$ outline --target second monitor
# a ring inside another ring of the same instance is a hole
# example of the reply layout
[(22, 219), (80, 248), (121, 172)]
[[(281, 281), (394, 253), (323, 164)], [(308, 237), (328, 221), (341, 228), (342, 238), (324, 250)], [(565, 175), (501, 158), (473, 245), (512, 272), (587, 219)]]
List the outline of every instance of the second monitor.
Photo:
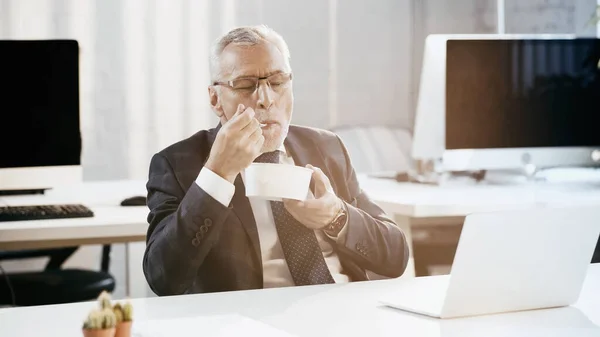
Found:
[[(518, 168), (527, 165), (542, 167), (593, 165), (599, 158), (595, 157), (600, 146), (600, 134), (597, 130), (600, 123), (600, 40), (591, 38), (516, 36), (499, 36), (434, 36), (428, 40), (420, 94), (435, 101), (419, 105), (415, 135), (416, 157), (440, 158), (443, 171), (468, 171)], [(424, 137), (428, 137), (429, 147), (422, 147)], [(443, 53), (431, 54), (443, 48)]]

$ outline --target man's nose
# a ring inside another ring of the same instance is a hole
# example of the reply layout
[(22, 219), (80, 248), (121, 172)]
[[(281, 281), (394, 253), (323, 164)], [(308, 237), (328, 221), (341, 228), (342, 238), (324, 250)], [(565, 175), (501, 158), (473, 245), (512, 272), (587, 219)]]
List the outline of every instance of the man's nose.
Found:
[(257, 92), (258, 90), (258, 96), (257, 107), (263, 109), (268, 110), (274, 102), (273, 98), (274, 94), (267, 81), (260, 81), (258, 87)]

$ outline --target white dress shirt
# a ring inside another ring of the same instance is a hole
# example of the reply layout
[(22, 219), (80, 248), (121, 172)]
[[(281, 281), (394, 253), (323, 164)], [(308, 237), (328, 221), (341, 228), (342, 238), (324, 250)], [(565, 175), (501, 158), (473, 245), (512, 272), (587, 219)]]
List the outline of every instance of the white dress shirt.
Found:
[[(287, 265), (277, 233), (269, 201), (255, 198), (249, 198), (250, 203), (257, 226), (261, 251), (263, 267), (263, 288), (293, 286), (294, 284), (291, 274)], [(235, 186), (206, 167), (202, 167), (196, 181), (197, 185), (213, 198), (225, 206), (229, 205), (235, 192)], [(338, 257), (330, 243), (325, 238), (325, 234), (320, 230), (315, 230), (316, 237), (329, 270), (336, 283), (349, 282), (349, 277), (342, 273), (342, 267)], [(294, 165), (293, 157), (287, 155), (284, 146), (279, 148), (283, 153), (280, 159), (280, 163)], [(241, 171), (241, 177), (245, 180), (245, 172)], [(345, 234), (345, 227), (338, 237)], [(314, 197), (312, 193), (308, 193), (310, 198)]]

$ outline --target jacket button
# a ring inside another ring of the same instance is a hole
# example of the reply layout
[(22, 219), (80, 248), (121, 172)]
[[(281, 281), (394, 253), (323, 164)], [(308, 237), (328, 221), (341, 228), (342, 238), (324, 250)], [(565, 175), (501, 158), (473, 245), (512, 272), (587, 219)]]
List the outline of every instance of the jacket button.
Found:
[(192, 244), (195, 248), (196, 247), (198, 246), (200, 242), (199, 241), (197, 238), (195, 238), (192, 240)]
[(203, 236), (201, 232), (196, 232), (196, 235), (195, 236), (197, 240), (201, 240)]
[(206, 226), (201, 226), (200, 231), (203, 235), (204, 234), (207, 233), (208, 229), (208, 227)]
[(210, 227), (212, 224), (212, 220), (210, 218), (206, 218), (204, 221), (204, 225), (205, 225)]

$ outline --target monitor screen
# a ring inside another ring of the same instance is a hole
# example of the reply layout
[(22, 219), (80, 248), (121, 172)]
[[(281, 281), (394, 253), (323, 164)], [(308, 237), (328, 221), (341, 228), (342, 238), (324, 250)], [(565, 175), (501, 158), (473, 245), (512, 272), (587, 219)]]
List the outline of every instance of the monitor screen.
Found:
[(0, 126), (0, 142), (2, 150), (0, 157), (0, 168), (16, 168), (50, 166), (80, 165), (81, 143), (79, 116), (79, 89), (78, 60), (79, 48), (76, 41), (62, 40), (34, 41), (14, 41), (6, 40), (0, 42), (0, 108), (2, 119)]
[(446, 149), (479, 149), (545, 147), (579, 147), (600, 146), (600, 39), (579, 39), (485, 40), (448, 40), (447, 45), (446, 72)]

